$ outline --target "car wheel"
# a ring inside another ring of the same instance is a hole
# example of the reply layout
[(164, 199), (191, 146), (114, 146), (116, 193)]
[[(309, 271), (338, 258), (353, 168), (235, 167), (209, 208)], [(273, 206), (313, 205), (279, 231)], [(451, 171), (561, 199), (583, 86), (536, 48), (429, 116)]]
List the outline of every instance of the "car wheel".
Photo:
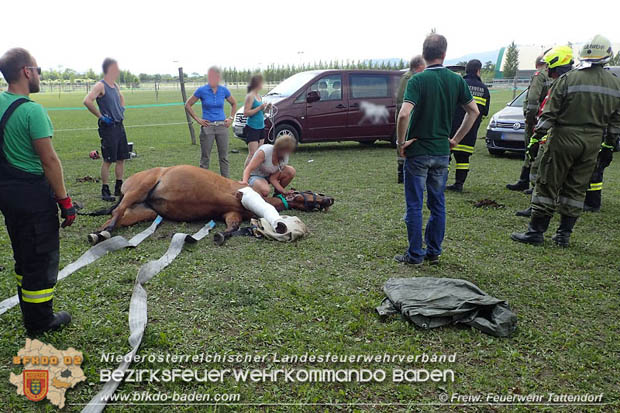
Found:
[(296, 128), (289, 124), (281, 124), (276, 126), (274, 133), (270, 136), (267, 137), (266, 142), (267, 143), (273, 144), (278, 137), (280, 136), (289, 134), (293, 136), (299, 144), (299, 134)]
[(490, 149), (489, 147), (488, 151), (491, 155), (495, 156), (499, 156), (503, 155), (505, 151), (500, 149)]

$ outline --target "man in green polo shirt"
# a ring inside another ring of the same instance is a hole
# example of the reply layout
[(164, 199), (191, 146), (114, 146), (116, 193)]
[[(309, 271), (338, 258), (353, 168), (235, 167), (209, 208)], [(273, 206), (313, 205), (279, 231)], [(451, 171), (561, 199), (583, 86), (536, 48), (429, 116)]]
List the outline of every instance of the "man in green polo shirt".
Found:
[[(415, 55), (410, 61), (409, 66), (409, 70), (402, 75), (396, 95), (396, 122), (398, 119), (398, 115), (402, 106), (405, 92), (409, 79), (415, 74), (423, 71), (426, 67), (426, 63), (421, 55)], [(398, 156), (397, 159), (398, 168), (397, 169), (398, 183), (403, 183), (404, 179), (403, 175), (404, 165), (404, 158)]]
[[(415, 75), (408, 81), (403, 104), (398, 116), (397, 125), (397, 143), (400, 156), (406, 156), (404, 178), (406, 209), (405, 219), (408, 233), (409, 247), (405, 254), (395, 256), (396, 261), (420, 266), (426, 258), (430, 264), (438, 264), (445, 230), (445, 192), (451, 148), (457, 146), (471, 128), (479, 113), (477, 106), (464, 79), (457, 74), (443, 67), (447, 46), (446, 37), (433, 33), (426, 38), (423, 45), (423, 55), (428, 67), (422, 72)], [(428, 194), (428, 204), (431, 214), (426, 227), (425, 236), (426, 250), (423, 245), (422, 228), (422, 213), (425, 188)], [(465, 111), (463, 122), (451, 140), (453, 115), (459, 104)]]
[(52, 145), (51, 139), (53, 132), (51, 121), (43, 107), (29, 99), (29, 94), (39, 92), (40, 70), (34, 58), (24, 49), (17, 48), (7, 51), (0, 59), (0, 71), (8, 84), (8, 91), (0, 94), (0, 194), (0, 210), (3, 214), (13, 250), (18, 296), (25, 326), (30, 333), (34, 334), (56, 329), (70, 321), (70, 315), (65, 312), (54, 313), (52, 304), (58, 271), (59, 257), (59, 236), (58, 205), (64, 218), (63, 227), (70, 226), (75, 218), (75, 210), (65, 188), (61, 163)]

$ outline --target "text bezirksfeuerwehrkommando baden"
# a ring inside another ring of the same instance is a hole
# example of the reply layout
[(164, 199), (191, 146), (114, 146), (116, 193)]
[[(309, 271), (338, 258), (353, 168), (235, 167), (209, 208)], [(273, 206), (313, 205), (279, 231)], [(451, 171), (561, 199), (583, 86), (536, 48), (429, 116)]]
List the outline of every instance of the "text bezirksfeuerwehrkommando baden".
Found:
[(114, 381), (159, 383), (178, 382), (200, 382), (221, 383), (228, 379), (237, 382), (294, 382), (345, 383), (354, 382), (359, 383), (392, 381), (400, 383), (431, 382), (455, 382), (455, 372), (450, 369), (409, 369), (395, 368), (388, 371), (384, 369), (343, 369), (315, 368), (285, 368), (263, 369), (183, 369), (179, 368), (167, 369), (128, 369), (127, 371), (106, 369), (100, 370), (100, 382)]

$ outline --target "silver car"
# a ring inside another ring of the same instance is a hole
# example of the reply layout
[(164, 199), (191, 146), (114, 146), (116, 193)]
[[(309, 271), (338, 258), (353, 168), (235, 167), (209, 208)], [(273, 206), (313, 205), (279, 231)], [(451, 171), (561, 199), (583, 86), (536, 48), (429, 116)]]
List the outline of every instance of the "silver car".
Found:
[(500, 155), (507, 151), (524, 153), (525, 149), (524, 137), (525, 131), (525, 119), (523, 113), (523, 105), (526, 95), (526, 91), (522, 91), (515, 99), (508, 103), (506, 107), (494, 114), (491, 119), (487, 128), (486, 137), (487, 148), (490, 154), (495, 155)]

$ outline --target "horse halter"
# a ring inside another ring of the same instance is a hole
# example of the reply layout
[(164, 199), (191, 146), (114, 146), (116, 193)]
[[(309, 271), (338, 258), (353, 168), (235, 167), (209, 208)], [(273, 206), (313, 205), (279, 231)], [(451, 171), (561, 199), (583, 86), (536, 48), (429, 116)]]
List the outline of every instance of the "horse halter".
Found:
[(301, 192), (296, 191), (296, 195), (298, 194), (302, 196), (304, 201), (304, 206), (305, 210), (310, 212), (317, 211), (321, 211), (326, 208), (317, 200), (317, 195), (325, 198), (325, 194), (318, 194), (311, 191), (307, 191)]

